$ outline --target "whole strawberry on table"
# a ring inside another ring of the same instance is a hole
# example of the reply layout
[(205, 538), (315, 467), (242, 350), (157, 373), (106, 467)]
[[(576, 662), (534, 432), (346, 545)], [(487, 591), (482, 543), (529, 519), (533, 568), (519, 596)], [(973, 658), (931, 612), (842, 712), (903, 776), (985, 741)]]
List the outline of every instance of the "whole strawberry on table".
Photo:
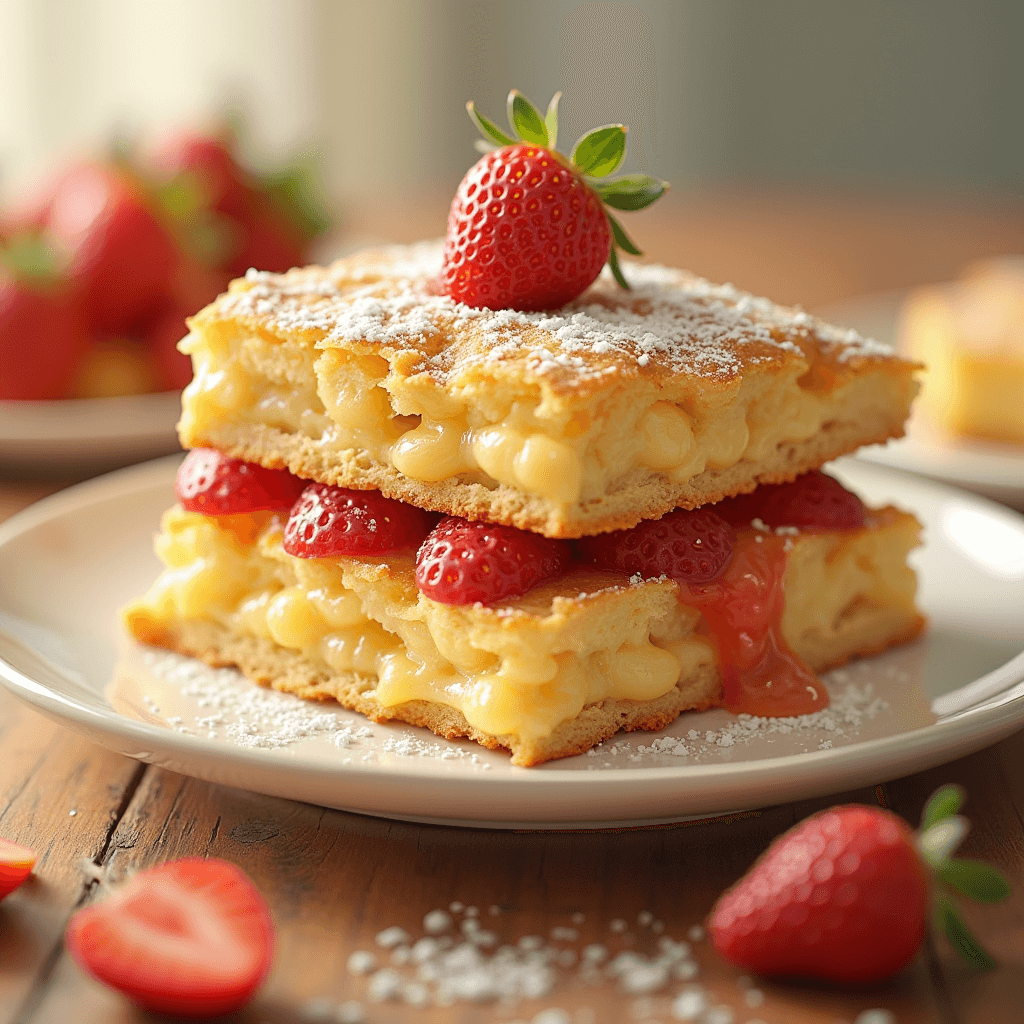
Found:
[(185, 321), (250, 267), (279, 272), (309, 262), (311, 245), (330, 225), (314, 195), (310, 165), (304, 162), (276, 174), (255, 174), (238, 159), (235, 135), (226, 130), (211, 134), (188, 132), (166, 139), (144, 158), (127, 152), (103, 160), (76, 164), (63, 170), (27, 208), (0, 215), (0, 400), (44, 400), (99, 397), (181, 389), (191, 378), (191, 362), (175, 348), (187, 331)]

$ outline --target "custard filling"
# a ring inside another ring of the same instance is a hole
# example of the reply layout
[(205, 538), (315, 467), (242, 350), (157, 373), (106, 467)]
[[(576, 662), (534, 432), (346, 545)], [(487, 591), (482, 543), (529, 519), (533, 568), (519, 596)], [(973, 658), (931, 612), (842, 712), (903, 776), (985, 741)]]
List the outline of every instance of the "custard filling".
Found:
[[(580, 565), (523, 595), (492, 606), (449, 606), (432, 601), (415, 588), (413, 551), (384, 557), (300, 559), (283, 552), (281, 521), (271, 514), (211, 517), (174, 508), (165, 513), (155, 547), (166, 568), (145, 597), (125, 610), (130, 630), (143, 641), (183, 620), (212, 620), (237, 635), (258, 637), (300, 654), (326, 673), (356, 673), (373, 681), (372, 695), (385, 708), (416, 700), (440, 703), (459, 710), (471, 726), (491, 735), (535, 743), (593, 703), (604, 700), (652, 701), (704, 669), (715, 670), (717, 655), (702, 626), (701, 611), (682, 602), (680, 587), (665, 578), (646, 581)], [(913, 604), (916, 581), (905, 556), (917, 542), (918, 524), (910, 515), (890, 508), (869, 512), (866, 527), (850, 532), (788, 535), (782, 634), (792, 650), (816, 670), (890, 641), (901, 624), (918, 621)]]
[(220, 324), (192, 332), (181, 346), (193, 358), (194, 380), (184, 392), (180, 435), (188, 445), (202, 444), (223, 423), (255, 424), (297, 435), (332, 453), (356, 449), (411, 479), (427, 483), (451, 480), (488, 486), (506, 485), (564, 507), (597, 498), (637, 471), (656, 472), (681, 485), (708, 469), (726, 469), (744, 460), (760, 463), (782, 444), (809, 440), (845, 408), (880, 408), (899, 400), (900, 385), (883, 374), (859, 375), (826, 388), (801, 360), (777, 374), (750, 374), (729, 393), (677, 401), (664, 389), (642, 381), (589, 398), (557, 395), (542, 381), (498, 386), (441, 386), (425, 371), (406, 376), (380, 356), (290, 342), (286, 346), (265, 334), (251, 335)]

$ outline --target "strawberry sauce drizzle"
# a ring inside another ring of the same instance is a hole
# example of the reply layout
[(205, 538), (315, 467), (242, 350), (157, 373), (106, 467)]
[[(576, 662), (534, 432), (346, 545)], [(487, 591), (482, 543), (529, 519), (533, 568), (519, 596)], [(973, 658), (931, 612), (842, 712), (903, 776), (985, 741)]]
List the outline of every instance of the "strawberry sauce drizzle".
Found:
[(716, 649), (723, 680), (725, 703), (729, 711), (767, 717), (789, 717), (820, 710), (829, 704), (828, 692), (805, 663), (788, 647), (780, 627), (785, 604), (783, 582), (787, 561), (784, 539), (773, 535), (746, 529), (738, 532), (733, 557), (721, 576), (707, 584), (680, 583), (680, 600), (700, 608), (707, 633)]

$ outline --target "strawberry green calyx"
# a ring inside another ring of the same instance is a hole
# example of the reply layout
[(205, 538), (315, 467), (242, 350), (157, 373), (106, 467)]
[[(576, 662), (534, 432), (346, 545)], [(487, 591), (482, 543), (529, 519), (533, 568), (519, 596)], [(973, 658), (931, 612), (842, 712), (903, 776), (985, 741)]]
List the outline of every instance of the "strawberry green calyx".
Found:
[(524, 143), (542, 147), (555, 153), (562, 162), (583, 179), (586, 184), (599, 198), (610, 228), (611, 236), (608, 264), (618, 284), (628, 290), (629, 286), (621, 271), (617, 249), (638, 257), (644, 254), (629, 237), (610, 209), (629, 212), (642, 209), (652, 204), (668, 190), (670, 184), (649, 175), (633, 174), (612, 177), (625, 161), (627, 129), (623, 124), (610, 124), (588, 131), (577, 141), (568, 158), (557, 153), (558, 109), (561, 93), (556, 93), (544, 115), (518, 90), (513, 89), (508, 95), (507, 112), (510, 135), (479, 112), (471, 100), (467, 105), (467, 113), (484, 138), (475, 144), (483, 152)]
[(935, 931), (943, 933), (960, 956), (978, 969), (987, 970), (995, 966), (995, 962), (969, 930), (957, 907), (953, 894), (959, 894), (979, 903), (999, 902), (1009, 896), (1010, 888), (997, 869), (984, 862), (954, 857), (953, 853), (970, 830), (968, 820), (958, 814), (966, 796), (960, 786), (948, 785), (939, 789), (929, 800), (923, 813), (921, 828), (917, 836), (917, 847), (922, 860), (934, 875), (933, 924)]

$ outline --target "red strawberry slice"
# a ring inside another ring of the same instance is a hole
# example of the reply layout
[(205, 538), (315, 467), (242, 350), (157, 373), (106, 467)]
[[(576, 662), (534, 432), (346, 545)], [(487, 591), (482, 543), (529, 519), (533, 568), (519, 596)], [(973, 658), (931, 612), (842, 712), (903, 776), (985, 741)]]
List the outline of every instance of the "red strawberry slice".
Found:
[(678, 509), (657, 520), (645, 521), (630, 529), (584, 538), (576, 542), (576, 549), (580, 560), (632, 575), (639, 572), (646, 579), (664, 575), (684, 583), (706, 583), (722, 574), (732, 557), (734, 536), (729, 524), (710, 508), (691, 510)]
[(859, 497), (845, 488), (835, 478), (815, 469), (798, 477), (789, 483), (759, 486), (754, 492), (718, 503), (713, 508), (737, 528), (747, 527), (757, 517), (770, 527), (790, 526), (809, 529), (832, 530), (851, 530), (863, 527), (865, 520), (865, 507)]
[(623, 125), (608, 125), (583, 135), (568, 158), (556, 152), (558, 93), (544, 116), (516, 89), (508, 97), (510, 136), (477, 112), (472, 103), (468, 104), (469, 115), (489, 143), (500, 147), (486, 154), (466, 173), (450, 208), (440, 285), (452, 299), (474, 307), (531, 311), (558, 308), (581, 294), (596, 278), (607, 261), (620, 286), (628, 287), (618, 265), (617, 249), (642, 255), (607, 208), (639, 210), (662, 196), (668, 185), (644, 174), (609, 178), (621, 165), (626, 153), (626, 131)]
[(188, 1017), (210, 1017), (232, 1012), (246, 1003), (264, 981), (273, 960), (274, 934), (268, 906), (245, 874), (234, 865), (220, 860), (184, 859), (140, 872), (102, 901), (77, 912), (65, 933), (68, 952), (84, 970), (103, 984), (118, 991), (145, 1010)]
[(197, 448), (191, 451), (179, 468), (175, 485), (175, 494), (183, 509), (212, 516), (248, 513), (259, 511), (289, 511), (308, 483), (285, 470), (269, 469), (257, 464), (229, 457), (213, 449)]
[(33, 851), (10, 840), (0, 838), (0, 901), (15, 890), (29, 877), (36, 861), (36, 855)]
[(766, 974), (819, 978), (845, 984), (867, 984), (893, 975), (912, 959), (924, 938), (929, 906), (929, 878), (915, 847), (913, 830), (897, 816), (877, 808), (856, 805), (834, 808), (806, 819), (775, 842), (748, 874), (719, 900), (710, 917), (711, 936), (716, 949), (731, 963)]
[(490, 604), (507, 597), (520, 596), (541, 582), (562, 572), (569, 560), (569, 549), (566, 543), (510, 527), (469, 521), (448, 515), (439, 523), (425, 540), (417, 555), (416, 578), (418, 588), (428, 597), (443, 604), (462, 605), (477, 603)]
[(371, 491), (355, 490), (317, 483), (307, 485), (291, 512), (284, 533), (283, 547), (288, 554), (303, 558), (318, 558), (343, 555), (354, 556), (383, 554), (421, 544), (435, 517), (418, 508)]

